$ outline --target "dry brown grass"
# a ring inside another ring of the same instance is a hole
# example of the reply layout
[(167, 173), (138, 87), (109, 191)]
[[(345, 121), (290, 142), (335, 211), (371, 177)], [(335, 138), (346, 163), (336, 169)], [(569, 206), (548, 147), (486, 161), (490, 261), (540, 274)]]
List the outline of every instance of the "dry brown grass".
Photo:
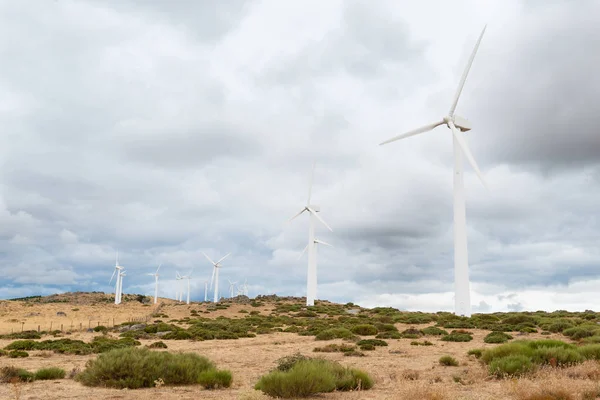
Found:
[[(340, 353), (319, 353), (321, 357), (367, 371), (375, 380), (375, 387), (370, 391), (322, 394), (320, 399), (359, 400), (454, 400), (532, 400), (561, 399), (555, 395), (563, 394), (565, 400), (586, 400), (595, 398), (600, 377), (600, 364), (591, 361), (563, 370), (543, 369), (525, 379), (512, 381), (489, 379), (485, 368), (475, 359), (466, 355), (467, 351), (474, 348), (487, 348), (495, 346), (482, 342), (488, 331), (472, 329), (473, 341), (466, 343), (441, 341), (438, 337), (428, 339), (436, 346), (410, 346), (411, 339), (386, 340), (390, 346), (367, 352), (367, 357), (345, 357)], [(164, 386), (138, 390), (121, 390), (84, 387), (72, 379), (65, 379), (52, 382), (38, 381), (21, 385), (21, 400), (43, 400), (89, 398), (131, 400), (154, 398), (168, 400), (183, 399), (264, 400), (269, 398), (252, 388), (260, 377), (274, 367), (277, 359), (299, 352), (314, 357), (313, 349), (317, 344), (313, 337), (284, 333), (273, 333), (250, 338), (232, 340), (186, 341), (164, 340), (170, 351), (189, 351), (203, 355), (214, 361), (219, 367), (231, 370), (234, 377), (232, 389), (208, 391), (198, 387), (168, 387)], [(11, 327), (21, 326), (9, 320), (21, 321), (26, 315), (39, 314), (27, 318), (29, 326), (35, 326), (48, 318), (56, 318), (56, 311), (66, 311), (67, 318), (80, 316), (84, 320), (92, 315), (102, 319), (115, 315), (124, 321), (130, 318), (137, 318), (151, 312), (155, 307), (145, 307), (139, 302), (124, 303), (120, 306), (107, 305), (57, 303), (41, 304), (26, 307), (20, 302), (0, 302), (0, 332), (10, 332)], [(40, 352), (31, 352), (31, 357), (16, 360), (0, 356), (0, 367), (14, 365), (32, 371), (45, 367), (57, 367), (74, 372), (84, 369), (87, 361), (96, 357), (52, 354), (50, 358)], [(200, 316), (214, 318), (221, 316), (232, 318), (243, 318), (246, 314), (238, 313), (242, 309), (259, 311), (267, 316), (275, 305), (267, 303), (261, 307), (235, 304), (226, 309), (205, 314), (206, 306), (197, 304), (188, 305), (171, 303), (165, 303), (160, 312), (169, 315), (164, 321), (189, 317), (191, 310), (198, 310)], [(462, 363), (459, 367), (441, 367), (437, 360), (446, 354), (454, 357)], [(0, 399), (15, 399), (11, 384), (2, 384), (0, 388)], [(68, 338), (89, 341), (98, 333), (74, 332)], [(559, 333), (548, 336), (531, 333), (530, 339), (549, 338), (565, 339)], [(414, 325), (396, 324), (397, 328), (401, 331)], [(0, 340), (0, 349), (12, 341)], [(141, 340), (143, 346), (156, 340)], [(342, 340), (334, 340), (328, 343), (343, 344)]]

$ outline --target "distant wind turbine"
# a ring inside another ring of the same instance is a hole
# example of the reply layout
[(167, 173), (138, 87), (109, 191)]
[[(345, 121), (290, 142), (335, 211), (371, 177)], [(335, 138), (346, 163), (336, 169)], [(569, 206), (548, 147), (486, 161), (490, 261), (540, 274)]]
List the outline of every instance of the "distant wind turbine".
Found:
[(315, 240), (315, 221), (317, 220), (322, 223), (325, 227), (331, 231), (333, 231), (321, 217), (316, 213), (320, 212), (320, 207), (316, 205), (311, 205), (311, 196), (314, 173), (316, 163), (313, 163), (313, 166), (310, 179), (308, 198), (306, 206), (288, 221), (291, 221), (306, 211), (309, 213), (309, 234), (307, 247), (304, 249), (308, 251), (307, 286), (307, 306), (314, 306), (314, 302), (317, 292), (317, 270), (316, 255)]
[(162, 264), (161, 262), (158, 267), (155, 273), (149, 273), (148, 275), (153, 276), (155, 277), (155, 281), (154, 300), (154, 304), (157, 304), (158, 292), (158, 276), (159, 278), (158, 272)]
[(189, 271), (191, 272), (187, 275), (179, 277), (182, 279), (186, 279), (187, 281), (187, 297), (186, 304), (190, 305), (190, 282), (192, 271), (193, 273), (193, 268)]
[(436, 127), (444, 124), (450, 129), (453, 136), (454, 168), (454, 259), (455, 281), (455, 314), (470, 317), (471, 313), (470, 288), (468, 259), (464, 184), (463, 177), (463, 154), (485, 187), (487, 188), (484, 178), (469, 148), (464, 132), (471, 130), (471, 125), (469, 121), (455, 114), (456, 107), (474, 59), (486, 29), (484, 27), (469, 59), (460, 81), (448, 114), (441, 120), (405, 133), (380, 143), (382, 145), (430, 131)]
[(229, 253), (216, 262), (212, 261), (204, 252), (203, 254), (212, 265), (213, 263), (213, 273), (211, 279), (211, 290), (214, 282), (215, 289), (214, 290), (214, 302), (217, 303), (219, 299), (219, 291), (218, 284), (219, 270), (222, 266), (220, 264), (224, 259), (228, 257), (231, 253)]
[(229, 284), (230, 298), (233, 298), (234, 296), (234, 290), (236, 283), (237, 285), (237, 280), (236, 282), (232, 282), (228, 279)]
[(118, 260), (118, 251), (116, 255), (115, 269), (113, 273), (109, 282), (110, 285), (116, 274), (117, 277), (115, 285), (115, 304), (120, 304), (121, 302), (122, 286), (122, 279), (124, 275), (122, 272), (124, 269), (124, 267), (120, 266)]

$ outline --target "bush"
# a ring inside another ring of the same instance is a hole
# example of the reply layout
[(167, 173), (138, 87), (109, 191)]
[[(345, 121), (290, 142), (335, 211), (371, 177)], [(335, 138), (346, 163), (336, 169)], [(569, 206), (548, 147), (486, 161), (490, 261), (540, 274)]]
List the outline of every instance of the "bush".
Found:
[(351, 332), (358, 335), (365, 336), (373, 336), (377, 334), (378, 333), (378, 329), (373, 325), (367, 324), (363, 324), (361, 325), (357, 325), (353, 327), (352, 326)]
[(509, 340), (513, 338), (512, 336), (507, 334), (503, 332), (491, 332), (491, 333), (485, 336), (484, 341), (486, 343), (505, 343)]
[(359, 346), (367, 345), (376, 346), (388, 346), (388, 343), (383, 340), (377, 339), (365, 339), (358, 341), (357, 344)]
[(462, 333), (450, 333), (452, 334), (444, 335), (441, 339), (442, 341), (459, 342), (468, 342), (472, 340), (473, 338), (470, 334)]
[(8, 353), (8, 357), (11, 358), (24, 358), (29, 357), (29, 353), (25, 351), (21, 350), (13, 350)]
[(277, 370), (261, 377), (254, 388), (272, 397), (287, 398), (308, 397), (320, 393), (331, 392), (335, 390), (346, 391), (359, 389), (366, 390), (373, 386), (373, 382), (370, 376), (363, 371), (346, 368), (335, 362), (319, 359), (299, 360), (292, 368), (285, 372)]
[(93, 328), (94, 332), (107, 332), (108, 330), (109, 329), (105, 326), (100, 325)]
[(167, 348), (167, 346), (164, 342), (160, 341), (156, 342), (146, 346), (149, 348)]
[(434, 326), (430, 326), (425, 328), (421, 330), (422, 333), (426, 335), (437, 336), (448, 335), (448, 332), (445, 330)]
[(439, 359), (439, 364), (445, 366), (458, 366), (459, 364), (457, 360), (451, 356), (447, 355), (443, 356)]
[(199, 376), (198, 381), (204, 388), (209, 389), (227, 388), (231, 386), (232, 380), (232, 375), (230, 371), (226, 370), (220, 370), (213, 369), (202, 372)]
[(468, 355), (472, 355), (476, 357), (477, 359), (481, 358), (482, 354), (483, 354), (483, 350), (481, 349), (472, 349), (467, 352)]
[(214, 364), (206, 358), (192, 353), (153, 352), (145, 348), (127, 347), (129, 348), (115, 349), (99, 355), (97, 359), (88, 361), (86, 369), (76, 376), (76, 380), (87, 386), (97, 386), (134, 389), (145, 387), (154, 387), (155, 380), (162, 379), (166, 385), (175, 385), (198, 384), (200, 375), (206, 371), (215, 370)]
[(399, 339), (404, 338), (402, 334), (396, 331), (385, 331), (380, 333), (375, 336), (376, 339)]
[(313, 352), (349, 352), (354, 351), (356, 350), (356, 346), (344, 344), (339, 345), (337, 344), (331, 344), (321, 347), (317, 347), (313, 349)]
[(532, 370), (534, 366), (530, 358), (524, 355), (515, 354), (517, 355), (511, 355), (495, 359), (490, 363), (488, 368), (489, 374), (501, 378), (509, 376), (520, 376)]
[(42, 368), (35, 372), (34, 377), (35, 380), (52, 380), (63, 379), (66, 374), (64, 370), (60, 368), (54, 367), (48, 368)]

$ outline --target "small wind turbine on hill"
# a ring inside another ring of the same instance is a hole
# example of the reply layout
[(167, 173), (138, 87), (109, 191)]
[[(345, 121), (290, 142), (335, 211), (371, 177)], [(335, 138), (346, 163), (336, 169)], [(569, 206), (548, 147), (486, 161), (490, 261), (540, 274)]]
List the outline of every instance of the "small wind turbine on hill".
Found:
[(176, 296), (176, 301), (177, 301), (181, 302), (182, 298), (182, 295), (183, 291), (181, 282), (178, 281), (181, 281), (183, 279), (178, 272), (177, 270), (176, 272), (176, 289), (177, 287)]
[(233, 298), (234, 296), (234, 290), (236, 283), (237, 285), (237, 280), (236, 282), (232, 282), (228, 279), (229, 284), (230, 298)]
[(118, 251), (116, 257), (115, 269), (113, 273), (109, 282), (109, 284), (111, 284), (113, 279), (114, 279), (115, 275), (117, 275), (117, 277), (115, 285), (115, 304), (120, 304), (121, 302), (122, 286), (122, 280), (123, 276), (125, 276), (122, 272), (124, 269), (124, 267), (120, 266), (118, 262)]
[(155, 281), (154, 300), (154, 304), (157, 304), (158, 292), (158, 276), (159, 278), (158, 272), (162, 264), (161, 262), (158, 267), (155, 273), (149, 273), (148, 275), (153, 276), (155, 277)]
[(193, 267), (189, 274), (184, 276), (180, 276), (180, 279), (186, 279), (187, 281), (187, 297), (186, 304), (190, 305), (190, 283), (191, 275), (193, 271)]
[(291, 221), (306, 211), (309, 213), (309, 232), (308, 243), (305, 250), (308, 250), (307, 286), (307, 306), (313, 306), (317, 293), (317, 274), (316, 251), (316, 243), (328, 244), (315, 239), (315, 220), (317, 220), (323, 224), (328, 230), (333, 231), (317, 213), (320, 212), (320, 207), (316, 205), (311, 205), (311, 196), (314, 173), (316, 163), (313, 164), (310, 180), (308, 198), (306, 206), (288, 221)]
[(450, 129), (453, 136), (454, 168), (454, 255), (455, 281), (455, 315), (471, 317), (470, 287), (469, 276), (467, 242), (465, 200), (465, 196), (463, 176), (463, 155), (465, 156), (483, 184), (487, 188), (484, 178), (469, 148), (464, 132), (471, 130), (471, 125), (469, 121), (455, 114), (456, 108), (468, 74), (485, 31), (486, 27), (484, 27), (477, 41), (460, 81), (448, 114), (441, 120), (405, 133), (380, 143), (382, 145), (412, 136), (430, 131), (437, 127), (444, 124)]
[(222, 266), (220, 264), (224, 259), (228, 257), (231, 253), (229, 253), (216, 262), (212, 261), (204, 252), (203, 254), (207, 259), (207, 260), (213, 264), (213, 271), (211, 279), (211, 290), (214, 282), (215, 287), (214, 292), (214, 302), (217, 303), (219, 299), (219, 295), (218, 280), (219, 270)]

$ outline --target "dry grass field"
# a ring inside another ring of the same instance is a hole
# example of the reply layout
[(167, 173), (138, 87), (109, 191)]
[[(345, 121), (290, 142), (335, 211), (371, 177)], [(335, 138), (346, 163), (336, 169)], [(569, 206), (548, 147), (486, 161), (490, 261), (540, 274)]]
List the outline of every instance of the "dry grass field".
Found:
[[(371, 390), (320, 394), (319, 399), (417, 399), (432, 400), (455, 399), (504, 399), (533, 400), (556, 399), (571, 400), (600, 398), (600, 364), (592, 359), (571, 367), (557, 368), (550, 366), (538, 369), (521, 378), (497, 379), (488, 375), (487, 367), (466, 352), (474, 348), (488, 349), (499, 345), (484, 343), (484, 338), (491, 330), (468, 329), (474, 339), (468, 342), (442, 341), (439, 336), (420, 337), (417, 341), (429, 340), (433, 345), (425, 346), (411, 345), (415, 338), (385, 339), (388, 345), (364, 352), (364, 357), (348, 357), (340, 352), (313, 352), (313, 348), (333, 344), (349, 343), (341, 339), (316, 340), (314, 336), (303, 336), (290, 332), (264, 332), (253, 337), (242, 337), (232, 340), (184, 340), (139, 338), (142, 347), (161, 339), (169, 349), (152, 351), (191, 352), (206, 356), (220, 368), (230, 370), (234, 376), (232, 386), (226, 389), (206, 390), (198, 385), (173, 387), (167, 386), (139, 389), (119, 389), (87, 387), (68, 376), (73, 371), (81, 371), (96, 354), (82, 355), (63, 354), (47, 351), (30, 350), (27, 358), (0, 357), (0, 367), (14, 366), (34, 371), (44, 367), (60, 367), (68, 373), (65, 379), (0, 384), (0, 399), (77, 399), (88, 398), (111, 399), (266, 399), (271, 398), (252, 388), (260, 377), (276, 367), (278, 359), (298, 352), (311, 357), (321, 357), (364, 370), (373, 377), (375, 384)], [(198, 303), (186, 305), (163, 299), (159, 308), (131, 300), (118, 306), (97, 299), (99, 295), (78, 294), (61, 298), (66, 302), (0, 301), (0, 333), (4, 334), (26, 330), (48, 330), (51, 322), (54, 330), (62, 322), (64, 333), (42, 337), (48, 339), (70, 338), (90, 342), (94, 337), (105, 335), (118, 338), (119, 332), (110, 330), (106, 333), (88, 331), (89, 321), (111, 327), (127, 321), (161, 320), (186, 327), (186, 322), (197, 317), (223, 320), (248, 318), (251, 311), (253, 316), (296, 315), (292, 312), (277, 311), (278, 306), (300, 304), (300, 300), (264, 300), (254, 306), (232, 303), (225, 309), (214, 310), (214, 305)], [(557, 339), (574, 343), (560, 332), (542, 335), (539, 330), (535, 333), (510, 332), (516, 339)], [(420, 324), (396, 322), (394, 326), (401, 332), (411, 328), (421, 329), (436, 323), (430, 322)], [(438, 359), (448, 354), (458, 361), (459, 366), (441, 366)], [(0, 348), (4, 348), (16, 339), (0, 339)], [(316, 318), (341, 318), (319, 314)], [(57, 312), (64, 312), (67, 316), (57, 317)], [(363, 318), (367, 323), (375, 317)], [(319, 303), (334, 307), (330, 303)]]

